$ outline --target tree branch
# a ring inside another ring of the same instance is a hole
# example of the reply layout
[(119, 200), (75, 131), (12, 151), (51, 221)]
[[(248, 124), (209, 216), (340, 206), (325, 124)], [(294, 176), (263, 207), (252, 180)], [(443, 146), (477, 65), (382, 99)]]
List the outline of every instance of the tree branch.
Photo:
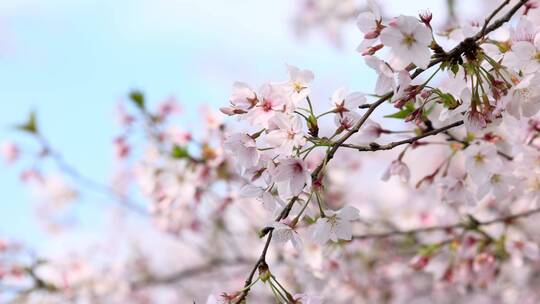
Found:
[(503, 7), (509, 3), (509, 0), (505, 0), (490, 16), (485, 22), (483, 27), (481, 31), (476, 34), (473, 38), (474, 40), (478, 40), (497, 29), (505, 23), (509, 21), (514, 14), (524, 5), (529, 1), (527, 0), (519, 0), (517, 4), (512, 7), (504, 16), (494, 22), (490, 26), (486, 26), (491, 20)]
[(271, 242), (273, 229), (268, 232), (268, 233), (266, 242), (260, 257), (259, 258), (252, 269), (248, 277), (245, 282), (244, 286), (244, 290), (241, 292), (239, 296), (233, 303), (241, 303), (247, 296), (250, 290), (250, 287), (249, 287), (252, 283), (255, 273), (260, 265), (262, 265), (266, 264), (266, 256), (269, 246)]
[(481, 36), (485, 36), (486, 32), (486, 29), (488, 25), (497, 13), (499, 13), (502, 9), (505, 6), (509, 4), (510, 0), (505, 0), (501, 5), (494, 10), (485, 20), (484, 24), (480, 32), (481, 34)]
[(354, 149), (360, 151), (373, 151), (386, 150), (390, 150), (398, 146), (405, 144), (411, 144), (423, 138), (435, 135), (441, 133), (458, 126), (463, 125), (463, 120), (458, 121), (443, 127), (429, 131), (421, 135), (398, 141), (382, 145), (375, 143), (371, 143), (365, 146), (360, 145), (348, 144), (341, 144), (341, 147), (349, 148)]
[[(386, 232), (374, 233), (370, 233), (359, 235), (353, 236), (353, 239), (357, 240), (374, 239), (379, 239), (393, 237), (398, 236), (413, 235), (421, 233), (428, 233), (435, 232), (446, 231), (454, 229), (465, 229), (471, 225), (467, 223), (462, 222), (458, 223), (447, 225), (434, 226), (419, 228), (404, 230), (394, 230)], [(479, 221), (474, 224), (477, 226), (487, 226), (500, 223), (505, 223), (510, 224), (515, 221), (519, 219), (531, 216), (535, 214), (540, 213), (540, 207), (521, 212), (485, 221)]]
[(221, 259), (213, 260), (206, 264), (185, 269), (169, 275), (161, 277), (154, 276), (150, 276), (132, 283), (132, 287), (137, 288), (152, 286), (162, 284), (172, 284), (177, 283), (182, 280), (194, 277), (213, 271), (216, 267), (233, 266), (243, 265), (250, 264), (255, 261), (251, 259), (239, 258), (231, 260)]

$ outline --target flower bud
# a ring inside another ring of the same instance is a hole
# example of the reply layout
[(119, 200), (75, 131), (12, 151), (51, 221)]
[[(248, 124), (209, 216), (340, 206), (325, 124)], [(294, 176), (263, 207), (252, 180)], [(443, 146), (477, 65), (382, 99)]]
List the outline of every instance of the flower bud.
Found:
[(418, 271), (421, 270), (427, 266), (430, 260), (430, 256), (422, 255), (415, 255), (411, 260), (409, 264), (412, 268)]
[(426, 24), (425, 25), (431, 29), (431, 25), (430, 23), (433, 17), (431, 12), (427, 10), (425, 10), (419, 14), (419, 17), (422, 23)]
[(259, 277), (262, 282), (266, 282), (270, 279), (271, 275), (268, 266), (265, 262), (262, 262), (259, 266), (258, 268), (259, 272)]

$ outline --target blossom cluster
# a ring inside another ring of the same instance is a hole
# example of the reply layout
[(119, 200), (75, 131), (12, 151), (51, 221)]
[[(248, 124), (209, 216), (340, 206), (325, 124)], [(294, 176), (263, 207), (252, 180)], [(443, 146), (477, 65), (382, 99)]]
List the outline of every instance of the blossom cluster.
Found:
[[(540, 18), (535, 1), (504, 1), (482, 21), (437, 30), (428, 11), (415, 16), (384, 17), (375, 1), (367, 1), (367, 9), (359, 13), (349, 1), (309, 1), (307, 14), (314, 19), (343, 20), (354, 10), (359, 36), (358, 56), (375, 74), (374, 92), (360, 92), (342, 87), (333, 90), (323, 99), (313, 93), (316, 80), (313, 72), (287, 64), (288, 80), (258, 84), (234, 82), (228, 104), (221, 108), (223, 116), (206, 108), (202, 113), (203, 129), (185, 131), (174, 119), (182, 110), (176, 99), (168, 99), (153, 108), (140, 91), (130, 93), (131, 108), (122, 103), (117, 112), (122, 131), (113, 141), (113, 151), (118, 161), (113, 185), (99, 188), (126, 207), (142, 207), (129, 199), (133, 189), (146, 202), (151, 220), (177, 240), (202, 267), (186, 269), (178, 279), (157, 280), (164, 285), (178, 283), (188, 274), (196, 276), (210, 269), (215, 276), (187, 291), (177, 290), (179, 297), (193, 297), (207, 304), (257, 302), (298, 303), (467, 302), (535, 303), (540, 300), (538, 276), (540, 269), (539, 239), (536, 235), (540, 193), (540, 114)], [(88, 180), (76, 172), (45, 140), (32, 115), (18, 128), (32, 135), (39, 143), (38, 159), (52, 159), (65, 175), (61, 178), (43, 178), (42, 170), (22, 170), (23, 180), (38, 180), (52, 202), (72, 201), (80, 192), (67, 186), (65, 179), (88, 186)], [(156, 282), (146, 267), (129, 266), (133, 273), (116, 273), (119, 284), (105, 290), (88, 283), (88, 289), (102, 301), (124, 299), (142, 302), (156, 293), (145, 293), (147, 282)], [(50, 293), (68, 290), (61, 281), (34, 275), (34, 288)], [(0, 149), (7, 164), (12, 164), (27, 151), (8, 141)], [(82, 281), (94, 282), (104, 271), (88, 271)], [(385, 106), (388, 111), (382, 119), (371, 115)], [(224, 270), (226, 265), (239, 265), (240, 273)], [(121, 276), (143, 278), (135, 283)]]

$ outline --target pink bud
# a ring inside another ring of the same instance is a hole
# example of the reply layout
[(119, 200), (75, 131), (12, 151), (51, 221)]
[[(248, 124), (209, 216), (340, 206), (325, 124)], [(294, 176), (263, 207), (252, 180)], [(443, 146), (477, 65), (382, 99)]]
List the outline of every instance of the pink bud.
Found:
[(7, 141), (3, 142), (0, 148), (0, 152), (6, 164), (11, 164), (17, 160), (20, 154), (20, 151), (17, 145), (16, 146), (13, 142)]
[(450, 283), (454, 282), (454, 271), (452, 267), (453, 266), (449, 266), (445, 271), (442, 277), (442, 280), (446, 282)]
[(41, 182), (44, 180), (43, 179), (40, 172), (35, 169), (29, 169), (22, 171), (20, 174), (20, 178), (22, 182), (29, 182), (33, 180), (38, 181), (36, 182)]
[(367, 39), (374, 39), (378, 37), (380, 33), (380, 31), (376, 30), (369, 32), (364, 35), (364, 38)]
[(413, 257), (409, 263), (409, 266), (418, 271), (421, 270), (427, 266), (430, 260), (430, 258), (429, 256), (417, 255)]
[(128, 156), (130, 151), (130, 146), (128, 145), (123, 137), (119, 137), (114, 140), (114, 148), (115, 154), (117, 158), (122, 159)]
[(172, 114), (177, 114), (181, 112), (181, 108), (178, 103), (176, 99), (173, 97), (171, 97), (165, 101), (158, 106), (158, 116), (163, 119)]
[(524, 8), (525, 6), (525, 10), (523, 14), (524, 15), (528, 15), (528, 14), (531, 9), (535, 9), (538, 8), (538, 3), (533, 1), (529, 1), (525, 3)]
[(220, 110), (222, 113), (230, 116), (237, 114), (235, 113), (235, 109), (231, 107), (221, 107)]
[(410, 171), (408, 167), (405, 163), (398, 159), (399, 160), (394, 160), (387, 169), (381, 179), (384, 181), (388, 181), (389, 180), (391, 176), (398, 176), (401, 180), (401, 181), (405, 183), (409, 181), (410, 177)]
[(379, 44), (374, 46), (366, 48), (362, 53), (362, 56), (374, 55), (377, 51), (383, 48), (384, 46), (383, 44)]
[(122, 104), (118, 104), (116, 111), (116, 118), (119, 124), (123, 126), (128, 126), (132, 124), (135, 119), (133, 116), (128, 113), (127, 112)]
[(421, 22), (425, 24), (427, 27), (431, 28), (430, 21), (431, 23), (432, 17), (433, 17), (431, 12), (428, 10), (422, 11), (419, 15)]

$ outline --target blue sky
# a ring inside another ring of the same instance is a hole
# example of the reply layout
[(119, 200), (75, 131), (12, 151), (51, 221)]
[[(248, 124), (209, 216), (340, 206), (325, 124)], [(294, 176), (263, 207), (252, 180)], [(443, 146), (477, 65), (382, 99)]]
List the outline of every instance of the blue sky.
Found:
[[(306, 40), (298, 41), (291, 28), (291, 18), (294, 13), (294, 1), (269, 1), (235, 0), (221, 1), (174, 0), (1, 0), (0, 5), (0, 140), (20, 137), (12, 132), (9, 126), (24, 119), (31, 108), (37, 110), (42, 131), (54, 146), (60, 147), (66, 158), (88, 176), (101, 181), (107, 181), (112, 165), (111, 141), (117, 129), (112, 116), (115, 105), (131, 88), (141, 88), (151, 101), (159, 101), (171, 95), (178, 97), (188, 117), (181, 123), (193, 126), (191, 119), (202, 103), (216, 108), (226, 103), (234, 80), (245, 80), (256, 87), (266, 80), (280, 81), (286, 79), (285, 63), (313, 70), (316, 76), (314, 95), (324, 99), (336, 88), (345, 84), (351, 89), (369, 92), (375, 81), (355, 49), (361, 37), (352, 23), (344, 28), (346, 39), (343, 48), (337, 49), (329, 43), (321, 33), (312, 33)], [(8, 167), (0, 165), (0, 234), (39, 244), (43, 236), (36, 225), (31, 200), (16, 178), (20, 166)], [(78, 217), (88, 227), (99, 221), (102, 205), (95, 203), (96, 197), (90, 196), (82, 199), (77, 210)], [(401, 1), (395, 1), (390, 12), (415, 14), (423, 1), (414, 1), (420, 5), (406, 5)], [(443, 0), (429, 3), (436, 12)]]

